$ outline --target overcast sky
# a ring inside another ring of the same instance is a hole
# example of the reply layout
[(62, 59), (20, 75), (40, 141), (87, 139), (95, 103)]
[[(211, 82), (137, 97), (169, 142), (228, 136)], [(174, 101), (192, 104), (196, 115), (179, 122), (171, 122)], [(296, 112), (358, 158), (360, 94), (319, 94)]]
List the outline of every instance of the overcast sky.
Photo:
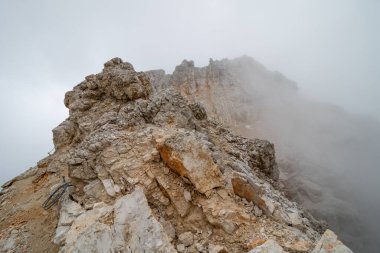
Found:
[(290, 1), (222, 1), (180, 1), (176, 0), (168, 1), (81, 1), (75, 0), (49, 1), (31, 0), (27, 1), (1, 0), (0, 8), (0, 183), (33, 166), (53, 148), (51, 130), (69, 115), (63, 104), (64, 93), (82, 80), (86, 75), (99, 72), (104, 62), (113, 57), (118, 56), (134, 65), (137, 70), (145, 70), (161, 68), (169, 72), (185, 58), (194, 60), (197, 66), (206, 65), (210, 57), (216, 59), (236, 57), (245, 54), (252, 56), (272, 70), (278, 70), (297, 82), (302, 92), (321, 100), (333, 102), (351, 112), (367, 114), (380, 119), (380, 1), (373, 0), (361, 1), (340, 0)]

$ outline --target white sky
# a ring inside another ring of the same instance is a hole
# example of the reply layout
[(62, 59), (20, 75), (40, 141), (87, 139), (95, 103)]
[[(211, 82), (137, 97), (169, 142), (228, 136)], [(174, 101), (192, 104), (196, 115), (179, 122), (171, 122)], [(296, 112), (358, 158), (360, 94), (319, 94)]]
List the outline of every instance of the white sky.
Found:
[(234, 1), (214, 0), (182, 1), (176, 0), (156, 1), (90, 1), (64, 0), (51, 1), (29, 0), (20, 1), (2, 0), (0, 6), (0, 183), (35, 165), (53, 147), (51, 130), (67, 117), (68, 113), (63, 104), (64, 93), (82, 80), (86, 75), (99, 72), (104, 62), (113, 57), (118, 56), (134, 65), (137, 70), (162, 68), (169, 72), (185, 58), (194, 60), (197, 66), (206, 65), (210, 57), (216, 59), (236, 57), (245, 54), (252, 56), (272, 70), (278, 70), (298, 83), (302, 92), (321, 100), (333, 102), (352, 112), (367, 114), (380, 119), (380, 1), (373, 0), (359, 1), (344, 0)]

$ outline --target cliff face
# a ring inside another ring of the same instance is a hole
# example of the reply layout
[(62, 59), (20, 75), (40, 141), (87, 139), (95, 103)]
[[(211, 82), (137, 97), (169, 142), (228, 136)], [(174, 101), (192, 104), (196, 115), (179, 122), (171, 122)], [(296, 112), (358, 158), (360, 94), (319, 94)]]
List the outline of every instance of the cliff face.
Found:
[[(102, 73), (89, 76), (65, 95), (65, 104), (71, 116), (53, 130), (55, 153), (41, 160), (35, 167), (4, 185), (0, 197), (0, 252), (285, 252), (351, 252), (330, 230), (324, 231), (324, 227), (301, 209), (297, 204), (288, 200), (278, 188), (279, 172), (273, 144), (265, 140), (244, 138), (235, 134), (220, 123), (239, 124), (248, 115), (234, 115), (234, 112), (251, 113), (243, 108), (250, 96), (240, 96), (239, 87), (226, 81), (221, 89), (214, 89), (212, 82), (220, 84), (220, 80), (235, 80), (233, 75), (214, 67), (212, 62), (208, 68), (195, 70), (189, 61), (177, 67), (172, 76), (166, 76), (163, 71), (136, 72), (131, 64), (116, 58), (105, 63)], [(59, 187), (62, 194), (57, 205), (45, 211), (41, 206), (50, 193)], [(286, 92), (294, 93), (295, 85), (278, 74), (271, 85), (277, 85), (279, 79), (286, 87)], [(224, 101), (217, 97), (227, 91), (236, 101)], [(237, 63), (236, 70), (246, 65)], [(208, 83), (199, 85), (198, 79)], [(194, 73), (189, 72), (188, 68), (194, 69)]]

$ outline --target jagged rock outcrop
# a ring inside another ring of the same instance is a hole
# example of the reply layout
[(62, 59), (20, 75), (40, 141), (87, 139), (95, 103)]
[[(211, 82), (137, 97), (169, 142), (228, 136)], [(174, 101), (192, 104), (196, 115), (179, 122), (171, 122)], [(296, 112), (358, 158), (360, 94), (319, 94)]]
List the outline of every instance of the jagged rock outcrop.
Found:
[[(34, 215), (38, 217), (54, 211), (43, 211), (40, 205), (60, 181), (63, 175), (71, 185), (58, 208), (60, 214), (49, 221), (58, 227), (47, 231), (55, 245), (48, 251), (29, 246), (32, 252), (238, 252), (259, 251), (276, 240), (276, 247), (291, 252), (311, 252), (320, 238), (317, 224), (309, 220), (297, 204), (288, 200), (275, 186), (279, 175), (273, 144), (264, 140), (243, 138), (234, 134), (217, 121), (210, 119), (201, 104), (188, 100), (174, 89), (159, 89), (151, 87), (152, 73), (136, 72), (130, 64), (115, 58), (106, 63), (101, 73), (89, 76), (65, 95), (65, 104), (69, 109), (70, 117), (52, 131), (56, 152), (38, 164), (34, 172), (27, 176), (7, 184), (0, 197), (2, 215), (11, 221), (16, 214), (10, 213), (8, 206), (14, 196), (23, 192), (29, 186), (22, 183), (37, 184), (34, 194), (40, 195), (30, 203), (39, 212)], [(2, 232), (0, 252), (19, 252), (21, 248), (10, 227), (20, 228), (17, 223), (5, 223), (0, 227)], [(186, 69), (192, 62), (185, 62), (176, 71)], [(30, 237), (36, 239), (40, 232), (34, 232)], [(165, 78), (161, 71), (153, 74)], [(266, 242), (259, 247), (256, 240)], [(165, 79), (161, 79), (161, 85), (166, 86)], [(30, 221), (24, 219), (22, 225)], [(252, 245), (256, 245), (258, 249), (252, 249)]]
[[(375, 231), (380, 231), (380, 223), (374, 223), (379, 212), (379, 201), (373, 201), (374, 197), (369, 197), (368, 193), (378, 192), (375, 172), (380, 161), (376, 152), (380, 146), (380, 125), (376, 121), (364, 116), (352, 115), (337, 106), (315, 100), (305, 95), (306, 88), (303, 93), (298, 91), (296, 83), (284, 77), (281, 73), (269, 70), (249, 56), (244, 56), (233, 59), (210, 60), (209, 65), (200, 67), (195, 66), (194, 62), (185, 60), (177, 66), (172, 74), (166, 74), (162, 69), (145, 72), (150, 78), (155, 92), (167, 89), (174, 89), (189, 100), (191, 104), (200, 104), (205, 110), (208, 117), (229, 126), (235, 133), (250, 138), (254, 137), (270, 140), (276, 147), (277, 164), (282, 173), (279, 184), (289, 196), (318, 218), (326, 220), (331, 228), (337, 232), (344, 242), (357, 251), (371, 253), (380, 248), (379, 236)], [(236, 177), (233, 182), (237, 194), (262, 203), (261, 198), (251, 193), (254, 186)], [(261, 165), (261, 172), (276, 180), (279, 176), (278, 170), (271, 166), (266, 169)], [(321, 229), (327, 227), (321, 224)], [(367, 182), (364, 188), (363, 181)]]

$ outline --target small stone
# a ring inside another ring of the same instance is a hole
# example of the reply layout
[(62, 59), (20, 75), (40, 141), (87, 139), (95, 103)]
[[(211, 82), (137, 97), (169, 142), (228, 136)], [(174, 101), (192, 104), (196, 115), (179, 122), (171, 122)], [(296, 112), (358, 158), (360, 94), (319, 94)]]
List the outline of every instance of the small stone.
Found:
[(187, 248), (186, 253), (198, 253), (199, 252), (196, 247), (195, 245), (191, 245), (191, 246)]
[(187, 202), (190, 202), (191, 200), (191, 193), (189, 191), (185, 190), (184, 193), (184, 197)]
[(348, 248), (340, 241), (335, 233), (328, 229), (327, 229), (318, 242), (312, 252), (312, 253), (327, 252), (351, 253), (353, 252)]
[(228, 252), (226, 248), (224, 246), (209, 244), (208, 251), (208, 253), (226, 253)]
[(172, 217), (174, 213), (174, 208), (172, 206), (168, 206), (168, 207), (165, 212), (166, 212), (166, 213), (168, 217)]
[(310, 241), (302, 240), (296, 240), (293, 244), (291, 248), (295, 251), (298, 252), (309, 252), (311, 248), (312, 244)]
[(259, 207), (255, 206), (254, 207), (253, 209), (255, 216), (260, 217), (262, 215), (262, 211)]
[(256, 247), (248, 252), (249, 253), (262, 253), (266, 252), (277, 253), (285, 253), (285, 252), (281, 246), (275, 241), (271, 239), (269, 240), (268, 240), (264, 243), (259, 246)]
[(149, 162), (153, 160), (153, 158), (151, 154), (147, 154), (143, 156), (143, 161), (145, 162)]
[(174, 237), (175, 239), (176, 233), (174, 226), (169, 222), (171, 221), (167, 221), (163, 218), (160, 218), (160, 222), (164, 229), (164, 230), (168, 236), (170, 241), (173, 241)]
[(273, 236), (274, 235), (278, 237), (280, 237), (284, 236), (284, 232), (280, 230), (277, 230), (273, 232)]
[(189, 246), (193, 244), (193, 234), (190, 232), (186, 232), (181, 234), (180, 234), (178, 238), (179, 241), (186, 246)]
[(19, 232), (17, 229), (12, 229), (11, 234), (15, 235), (16, 234)]
[(181, 252), (185, 252), (185, 245), (183, 244), (178, 244), (177, 247), (177, 251), (181, 253)]
[(159, 199), (160, 203), (166, 206), (170, 204), (170, 200), (164, 196), (161, 196)]
[(256, 247), (261, 245), (265, 243), (266, 241), (263, 239), (259, 238), (259, 239), (254, 240), (250, 242), (247, 244), (247, 248), (250, 250), (256, 248)]
[(200, 243), (196, 243), (195, 246), (198, 251), (201, 252), (204, 250), (204, 246)]
[(228, 194), (226, 190), (222, 189), (218, 189), (217, 192), (218, 195), (224, 199), (228, 198)]

